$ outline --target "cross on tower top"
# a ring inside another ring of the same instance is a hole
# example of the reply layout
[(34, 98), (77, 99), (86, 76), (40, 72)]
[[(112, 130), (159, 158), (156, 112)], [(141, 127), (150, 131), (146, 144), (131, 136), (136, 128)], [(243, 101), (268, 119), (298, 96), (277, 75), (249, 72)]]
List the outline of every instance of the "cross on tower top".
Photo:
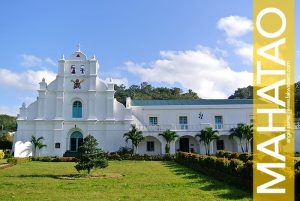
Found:
[(77, 47), (77, 52), (80, 52), (80, 43), (78, 43), (76, 47)]

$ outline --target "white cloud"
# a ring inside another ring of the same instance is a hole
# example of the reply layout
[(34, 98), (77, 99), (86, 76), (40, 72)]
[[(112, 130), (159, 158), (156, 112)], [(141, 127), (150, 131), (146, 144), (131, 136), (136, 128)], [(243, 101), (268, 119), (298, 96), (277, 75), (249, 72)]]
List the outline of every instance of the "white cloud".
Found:
[(227, 36), (227, 37), (234, 38), (240, 37), (252, 31), (253, 27), (252, 22), (253, 21), (245, 17), (237, 16), (229, 16), (227, 17), (221, 18), (217, 23), (217, 28), (221, 30), (224, 30)]
[(55, 66), (58, 64), (55, 62), (50, 58), (46, 58), (45, 61), (47, 63), (50, 65)]
[(146, 81), (163, 82), (171, 84), (176, 83), (180, 83), (183, 87), (194, 90), (202, 98), (226, 98), (231, 94), (239, 87), (244, 87), (252, 84), (252, 73), (245, 71), (239, 72), (232, 70), (222, 58), (218, 57), (208, 48), (202, 47), (195, 50), (181, 51), (161, 51), (160, 55), (162, 58), (147, 64), (138, 64), (130, 61), (126, 63), (128, 71), (141, 77), (142, 81)]
[(55, 79), (56, 75), (54, 72), (47, 70), (36, 70), (38, 71), (28, 70), (20, 73), (16, 73), (4, 68), (0, 68), (0, 74), (2, 87), (8, 86), (9, 87), (13, 87), (17, 89), (33, 91), (37, 91), (39, 82), (41, 82), (42, 78), (45, 78), (47, 83), (49, 83)]
[(45, 65), (48, 65), (55, 66), (56, 64), (52, 59), (48, 58), (43, 59), (43, 58), (38, 57), (34, 55), (28, 54), (23, 54), (21, 55), (20, 56), (21, 60), (20, 65), (26, 67), (26, 68), (37, 67), (41, 67)]
[(245, 46), (237, 48), (235, 51), (235, 53), (243, 58), (246, 63), (248, 63), (252, 64), (253, 58), (253, 46), (251, 45), (245, 45)]
[(0, 105), (0, 114), (5, 114), (13, 116), (16, 116), (19, 112), (19, 107), (17, 106), (7, 107), (9, 106), (4, 106)]
[[(128, 79), (126, 78), (112, 78), (113, 83), (118, 84), (116, 85), (121, 85), (122, 84), (126, 86), (128, 86)], [(106, 78), (105, 81), (108, 82), (110, 81), (110, 78)]]
[(252, 64), (253, 58), (253, 45), (245, 42), (240, 39), (240, 38), (248, 33), (252, 32), (253, 28), (252, 21), (249, 19), (245, 17), (237, 16), (230, 16), (222, 18), (217, 22), (217, 28), (224, 31), (227, 37), (226, 39), (226, 43), (234, 47), (233, 51), (236, 55), (240, 56), (245, 64)]

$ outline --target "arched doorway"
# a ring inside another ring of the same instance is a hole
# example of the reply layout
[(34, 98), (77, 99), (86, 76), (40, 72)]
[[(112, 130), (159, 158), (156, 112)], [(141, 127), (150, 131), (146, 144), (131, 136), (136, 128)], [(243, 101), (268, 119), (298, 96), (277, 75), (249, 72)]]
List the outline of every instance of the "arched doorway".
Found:
[(78, 131), (75, 131), (71, 134), (70, 139), (70, 151), (75, 152), (77, 152), (79, 147), (82, 145), (83, 141), (83, 137), (82, 133)]
[(199, 153), (200, 151), (200, 147), (199, 143), (195, 138), (194, 136), (186, 135), (185, 135), (178, 138), (175, 143), (175, 150), (177, 151), (190, 152), (195, 153)]
[(144, 140), (139, 144), (138, 149), (138, 154), (156, 155), (162, 154), (162, 144), (159, 139), (153, 136), (146, 136)]

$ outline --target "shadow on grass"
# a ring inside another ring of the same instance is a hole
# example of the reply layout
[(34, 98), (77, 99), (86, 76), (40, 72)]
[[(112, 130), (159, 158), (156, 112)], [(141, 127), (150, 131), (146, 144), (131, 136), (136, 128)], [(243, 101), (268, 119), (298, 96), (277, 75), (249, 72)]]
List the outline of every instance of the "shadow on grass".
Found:
[(31, 174), (27, 175), (21, 174), (22, 175), (12, 176), (9, 177), (29, 178), (45, 178), (60, 179), (67, 180), (69, 179), (74, 180), (72, 179), (86, 178), (86, 175), (80, 174), (69, 174), (61, 175), (45, 174)]
[(8, 176), (11, 177), (28, 178), (49, 178), (63, 180), (67, 180), (84, 179), (101, 179), (112, 178), (116, 178), (121, 177), (126, 175), (124, 175), (112, 173), (96, 175), (90, 174), (92, 175), (85, 174), (81, 174), (77, 173), (79, 174), (66, 174), (62, 175), (44, 174), (37, 174), (23, 175), (23, 174), (16, 176)]
[(219, 194), (215, 195), (219, 197), (226, 200), (240, 200), (246, 198), (251, 199), (252, 195), (251, 194), (237, 188), (229, 185), (223, 182), (219, 181), (214, 178), (208, 176), (197, 172), (187, 167), (185, 167), (175, 162), (173, 162), (165, 161), (161, 163), (168, 168), (177, 175), (179, 175), (186, 179), (191, 179), (191, 185), (194, 184), (203, 184), (200, 188), (200, 190), (207, 191), (212, 191), (225, 190), (226, 192), (222, 192)]

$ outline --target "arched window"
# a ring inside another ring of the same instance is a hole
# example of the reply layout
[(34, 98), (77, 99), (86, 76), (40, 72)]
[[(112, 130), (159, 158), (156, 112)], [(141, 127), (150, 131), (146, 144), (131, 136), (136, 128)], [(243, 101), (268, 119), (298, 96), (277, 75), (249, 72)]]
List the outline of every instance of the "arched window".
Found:
[(81, 74), (85, 74), (85, 66), (83, 65), (82, 64), (80, 68)]
[(79, 101), (75, 101), (73, 104), (72, 113), (72, 117), (75, 118), (82, 118), (82, 103)]
[(75, 65), (71, 65), (71, 74), (76, 74), (76, 70)]
[(74, 152), (78, 151), (78, 148), (82, 145), (83, 141), (83, 136), (81, 132), (77, 131), (76, 131), (72, 133), (70, 137), (70, 151), (76, 151)]

